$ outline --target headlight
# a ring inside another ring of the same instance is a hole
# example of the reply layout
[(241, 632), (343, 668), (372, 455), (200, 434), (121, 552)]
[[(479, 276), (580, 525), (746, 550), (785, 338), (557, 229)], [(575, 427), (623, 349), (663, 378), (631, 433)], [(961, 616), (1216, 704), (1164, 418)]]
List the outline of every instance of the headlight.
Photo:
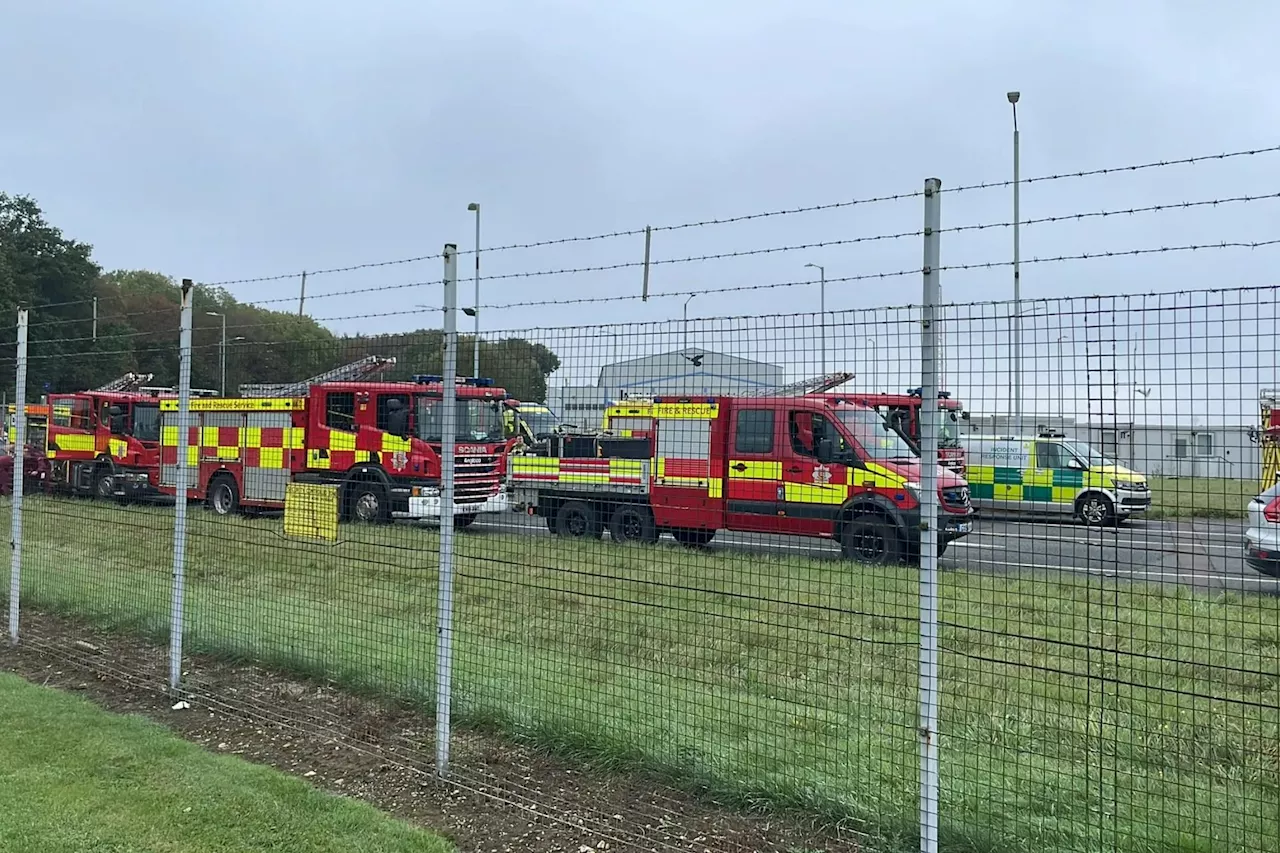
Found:
[(918, 500), (920, 495), (921, 487), (921, 483), (912, 481), (904, 484), (906, 489)]
[(1135, 489), (1135, 484), (1128, 481), (1114, 480), (1112, 482), (1112, 487), (1117, 490), (1127, 491)]
[(436, 487), (414, 487), (411, 494), (415, 497), (432, 498), (438, 498), (440, 495), (440, 489)]

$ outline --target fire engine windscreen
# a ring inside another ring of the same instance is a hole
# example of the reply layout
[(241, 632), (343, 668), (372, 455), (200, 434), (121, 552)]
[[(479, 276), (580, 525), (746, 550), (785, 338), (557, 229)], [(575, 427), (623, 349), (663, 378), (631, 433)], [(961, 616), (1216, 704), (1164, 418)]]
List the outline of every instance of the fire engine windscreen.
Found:
[(138, 440), (144, 442), (160, 442), (160, 414), (158, 405), (148, 404), (134, 404), (133, 409), (132, 436)]
[(859, 407), (840, 407), (837, 412), (841, 422), (861, 447), (869, 459), (887, 461), (899, 459), (913, 459), (918, 456), (913, 449), (885, 420), (880, 414), (873, 410)]
[[(499, 403), (491, 400), (477, 399), (457, 399), (457, 438), (464, 441), (498, 443), (504, 440), (504, 425)], [(419, 397), (417, 401), (416, 422), (417, 438), (430, 443), (440, 443), (443, 438), (443, 399), (436, 397)]]
[(518, 414), (520, 419), (526, 423), (535, 437), (542, 437), (555, 434), (559, 421), (550, 409), (542, 406), (533, 406), (521, 405)]

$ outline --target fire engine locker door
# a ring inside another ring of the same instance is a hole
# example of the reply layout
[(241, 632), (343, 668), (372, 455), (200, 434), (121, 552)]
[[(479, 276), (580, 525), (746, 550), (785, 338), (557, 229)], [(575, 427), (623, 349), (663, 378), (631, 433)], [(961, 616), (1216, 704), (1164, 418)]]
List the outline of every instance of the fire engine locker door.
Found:
[(849, 493), (850, 470), (849, 465), (835, 462), (825, 463), (819, 462), (817, 448), (820, 441), (829, 440), (837, 458), (848, 458), (848, 448), (832, 420), (820, 413), (800, 410), (786, 412), (786, 439), (782, 446), (783, 498), (780, 508), (778, 532), (803, 535), (818, 535), (831, 532)]
[(729, 529), (763, 532), (773, 532), (779, 528), (780, 493), (783, 489), (782, 466), (778, 454), (781, 449), (781, 413), (773, 408), (763, 406), (759, 408), (742, 407), (734, 410), (727, 450), (727, 469), (724, 490), (726, 521)]

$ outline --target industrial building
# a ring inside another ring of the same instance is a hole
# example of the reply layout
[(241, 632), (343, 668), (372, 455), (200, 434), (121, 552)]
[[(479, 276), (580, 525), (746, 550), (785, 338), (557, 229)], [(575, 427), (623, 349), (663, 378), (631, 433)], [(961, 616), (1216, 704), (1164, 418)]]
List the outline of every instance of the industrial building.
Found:
[(690, 347), (607, 364), (601, 368), (596, 385), (548, 388), (548, 405), (557, 412), (564, 422), (580, 425), (599, 425), (608, 403), (627, 394), (678, 395), (736, 395), (756, 392), (785, 383), (784, 369), (779, 366), (694, 347)]
[[(1090, 423), (1069, 418), (1026, 415), (1022, 434), (1034, 434), (1040, 428), (1058, 430), (1067, 436), (1087, 442), (1103, 454), (1127, 466), (1152, 476), (1252, 480), (1261, 476), (1261, 455), (1256, 424), (1202, 424), (1106, 422)], [(1010, 435), (1017, 431), (1009, 416), (973, 416), (961, 426), (965, 434)]]

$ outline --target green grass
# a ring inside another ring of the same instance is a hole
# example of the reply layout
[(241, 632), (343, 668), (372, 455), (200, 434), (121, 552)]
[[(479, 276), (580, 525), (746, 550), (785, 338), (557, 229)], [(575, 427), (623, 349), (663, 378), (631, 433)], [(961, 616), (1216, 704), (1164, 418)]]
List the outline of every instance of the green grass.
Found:
[(439, 837), (391, 818), (362, 803), (328, 795), (282, 773), (232, 757), (210, 754), (141, 718), (112, 715), (82, 699), (28, 683), (15, 676), (0, 673), (0, 851), (160, 853), (240, 851), (367, 851), (443, 853), (454, 848)]
[(1154, 504), (1143, 517), (1155, 519), (1198, 518), (1243, 520), (1246, 516), (1246, 507), (1250, 500), (1263, 489), (1257, 480), (1234, 480), (1230, 479), (1153, 477), (1149, 479)]
[[(917, 581), (912, 568), (864, 568), (841, 562), (566, 541), (482, 532), (457, 538), (455, 708), (463, 724), (494, 729), (575, 759), (623, 770), (655, 772), (738, 805), (798, 808), (859, 827), (876, 839), (871, 849), (912, 850), (916, 831)], [(943, 579), (942, 839), (947, 851), (1242, 851), (1280, 848), (1280, 599), (1068, 576), (1054, 580), (956, 571)], [(412, 527), (343, 528), (344, 543), (331, 547), (285, 541), (279, 520), (219, 520), (193, 508), (188, 548), (188, 643), (192, 650), (239, 656), (430, 708), (434, 670), (437, 534)], [(92, 618), (105, 627), (165, 637), (169, 602), (172, 511), (33, 500), (25, 516), (24, 601)]]

